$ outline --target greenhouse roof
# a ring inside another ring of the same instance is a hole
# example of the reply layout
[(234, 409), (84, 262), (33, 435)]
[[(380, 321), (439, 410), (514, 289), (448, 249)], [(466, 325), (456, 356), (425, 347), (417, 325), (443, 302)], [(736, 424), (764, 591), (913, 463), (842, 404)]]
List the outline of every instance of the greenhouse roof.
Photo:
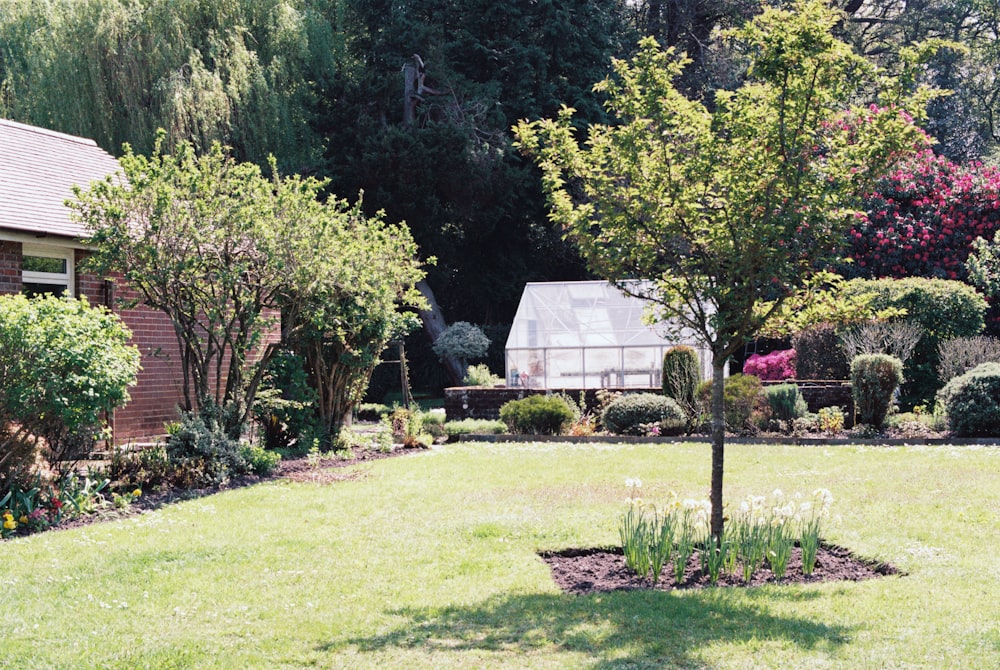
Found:
[(636, 347), (665, 345), (675, 341), (651, 325), (644, 323), (644, 312), (649, 302), (627, 295), (606, 281), (580, 281), (576, 282), (551, 282), (526, 284), (507, 343), (507, 349), (582, 347)]

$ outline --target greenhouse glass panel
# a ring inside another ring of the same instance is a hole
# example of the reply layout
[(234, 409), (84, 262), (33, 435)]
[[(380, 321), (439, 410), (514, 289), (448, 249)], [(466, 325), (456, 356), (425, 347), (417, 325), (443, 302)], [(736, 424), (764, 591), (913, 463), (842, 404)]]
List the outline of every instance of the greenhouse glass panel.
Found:
[(525, 287), (506, 346), (507, 385), (538, 388), (658, 388), (663, 354), (670, 346), (683, 343), (695, 347), (699, 352), (703, 378), (710, 377), (710, 356), (688, 336), (680, 338), (667, 336), (664, 328), (646, 324), (643, 319), (647, 301), (627, 295), (605, 281), (530, 283)]

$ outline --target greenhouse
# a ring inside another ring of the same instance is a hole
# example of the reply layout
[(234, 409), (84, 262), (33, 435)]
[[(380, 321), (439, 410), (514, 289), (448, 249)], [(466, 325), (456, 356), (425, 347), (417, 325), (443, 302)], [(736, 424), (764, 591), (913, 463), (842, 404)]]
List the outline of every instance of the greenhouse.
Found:
[(663, 354), (676, 344), (688, 344), (698, 352), (703, 380), (711, 377), (711, 355), (703, 346), (697, 343), (692, 333), (681, 333), (680, 337), (667, 336), (665, 327), (646, 324), (643, 318), (647, 301), (627, 295), (606, 281), (529, 283), (525, 286), (506, 346), (506, 382), (508, 386), (549, 389), (636, 388), (659, 388)]

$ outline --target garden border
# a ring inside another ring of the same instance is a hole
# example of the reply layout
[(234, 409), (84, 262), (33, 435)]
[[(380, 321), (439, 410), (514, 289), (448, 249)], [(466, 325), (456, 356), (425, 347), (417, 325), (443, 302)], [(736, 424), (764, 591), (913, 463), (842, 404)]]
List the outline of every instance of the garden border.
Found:
[[(852, 445), (871, 446), (902, 446), (943, 445), (966, 446), (971, 445), (1000, 446), (1000, 438), (882, 438), (800, 437), (727, 437), (726, 444), (748, 444), (802, 446)], [(603, 443), (648, 444), (712, 443), (711, 436), (666, 437), (607, 435), (570, 436), (496, 434), (465, 434), (450, 437), (449, 442), (526, 442)]]

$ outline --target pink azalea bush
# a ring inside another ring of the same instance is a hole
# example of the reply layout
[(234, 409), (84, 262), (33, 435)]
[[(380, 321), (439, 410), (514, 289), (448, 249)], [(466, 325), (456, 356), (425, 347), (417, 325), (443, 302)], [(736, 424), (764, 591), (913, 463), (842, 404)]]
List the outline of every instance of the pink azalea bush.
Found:
[(792, 349), (775, 351), (765, 355), (751, 354), (744, 363), (743, 370), (744, 374), (754, 375), (762, 380), (771, 381), (777, 381), (795, 378), (796, 362), (796, 351)]
[[(901, 278), (911, 276), (967, 280), (965, 265), (973, 241), (980, 237), (991, 239), (1000, 226), (1000, 168), (975, 163), (959, 165), (926, 149), (903, 167), (881, 180), (876, 192), (865, 199), (864, 210), (849, 232), (847, 256), (854, 261), (846, 270), (846, 274), (870, 278)], [(988, 318), (992, 330), (1000, 326), (1000, 313), (995, 307)]]

